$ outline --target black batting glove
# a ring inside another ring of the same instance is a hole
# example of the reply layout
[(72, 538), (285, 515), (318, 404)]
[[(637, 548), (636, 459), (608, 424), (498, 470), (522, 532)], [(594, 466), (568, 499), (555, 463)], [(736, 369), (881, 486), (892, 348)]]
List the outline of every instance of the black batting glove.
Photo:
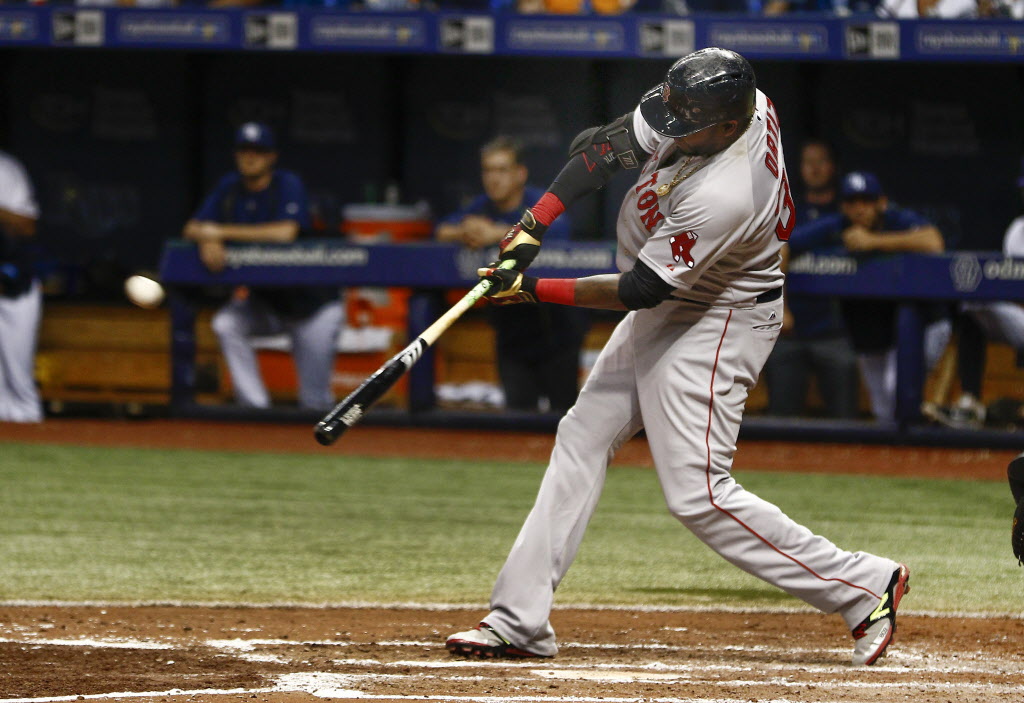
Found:
[(528, 276), (514, 269), (494, 268), (480, 268), (477, 272), (481, 279), (491, 282), (491, 289), (485, 297), (493, 304), (500, 305), (523, 303), (537, 303), (536, 292), (537, 278)]
[(511, 259), (516, 262), (513, 269), (517, 271), (525, 271), (532, 263), (539, 252), (542, 238), (547, 229), (547, 225), (540, 224), (536, 219), (528, 207), (524, 212), (519, 222), (509, 230), (499, 244), (499, 259), (487, 266), (495, 267), (501, 262)]

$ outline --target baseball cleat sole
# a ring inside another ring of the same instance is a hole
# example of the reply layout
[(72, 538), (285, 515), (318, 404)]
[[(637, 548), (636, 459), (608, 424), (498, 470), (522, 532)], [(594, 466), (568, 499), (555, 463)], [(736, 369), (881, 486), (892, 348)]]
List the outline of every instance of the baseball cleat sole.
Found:
[(857, 666), (871, 666), (884, 656), (896, 633), (896, 614), (903, 596), (910, 591), (910, 572), (907, 566), (900, 564), (898, 569), (894, 572), (892, 581), (873, 613), (854, 630), (854, 637), (858, 640), (855, 650), (852, 663)]

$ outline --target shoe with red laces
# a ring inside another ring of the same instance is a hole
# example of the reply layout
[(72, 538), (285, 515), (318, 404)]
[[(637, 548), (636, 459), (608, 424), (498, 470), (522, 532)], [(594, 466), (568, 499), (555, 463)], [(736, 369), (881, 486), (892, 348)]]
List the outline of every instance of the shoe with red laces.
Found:
[(492, 658), (533, 658), (542, 656), (516, 647), (503, 637), (495, 630), (483, 621), (475, 629), (457, 633), (449, 637), (446, 642), (446, 649), (453, 654), (487, 659)]
[(880, 599), (877, 607), (851, 632), (856, 641), (852, 661), (855, 666), (870, 666), (885, 654), (887, 648), (892, 641), (896, 630), (896, 613), (903, 595), (910, 591), (909, 580), (910, 573), (907, 566), (901, 564), (893, 573), (892, 578), (885, 592)]

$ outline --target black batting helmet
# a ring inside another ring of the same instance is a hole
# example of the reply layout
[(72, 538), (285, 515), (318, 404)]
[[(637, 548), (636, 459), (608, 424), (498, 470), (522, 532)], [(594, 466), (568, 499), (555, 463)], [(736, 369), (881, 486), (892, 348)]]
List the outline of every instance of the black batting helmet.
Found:
[(683, 137), (720, 122), (737, 119), (744, 126), (751, 118), (754, 110), (756, 82), (754, 72), (748, 61), (738, 53), (721, 48), (707, 48), (687, 55), (680, 59), (668, 70), (665, 81), (645, 93), (640, 102), (641, 113), (650, 127), (660, 134), (674, 138)]

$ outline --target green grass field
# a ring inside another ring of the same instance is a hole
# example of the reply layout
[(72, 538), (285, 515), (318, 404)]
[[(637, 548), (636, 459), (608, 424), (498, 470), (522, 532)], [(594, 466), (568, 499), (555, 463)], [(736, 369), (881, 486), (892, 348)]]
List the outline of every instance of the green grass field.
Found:
[[(4, 443), (0, 449), (0, 600), (54, 600), (342, 603), (436, 602), (486, 604), (492, 582), (534, 498), (543, 470), (542, 465), (213, 452), (79, 448)], [(780, 506), (790, 516), (847, 549), (871, 551), (909, 562), (914, 572), (914, 589), (904, 607), (920, 611), (1021, 613), (1021, 574), (1009, 552), (1010, 494), (1001, 483), (749, 472), (736, 474), (742, 485)], [(678, 605), (797, 606), (799, 601), (739, 571), (699, 543), (666, 512), (654, 472), (629, 466), (611, 469), (602, 500), (577, 560), (559, 592), (557, 603)]]

